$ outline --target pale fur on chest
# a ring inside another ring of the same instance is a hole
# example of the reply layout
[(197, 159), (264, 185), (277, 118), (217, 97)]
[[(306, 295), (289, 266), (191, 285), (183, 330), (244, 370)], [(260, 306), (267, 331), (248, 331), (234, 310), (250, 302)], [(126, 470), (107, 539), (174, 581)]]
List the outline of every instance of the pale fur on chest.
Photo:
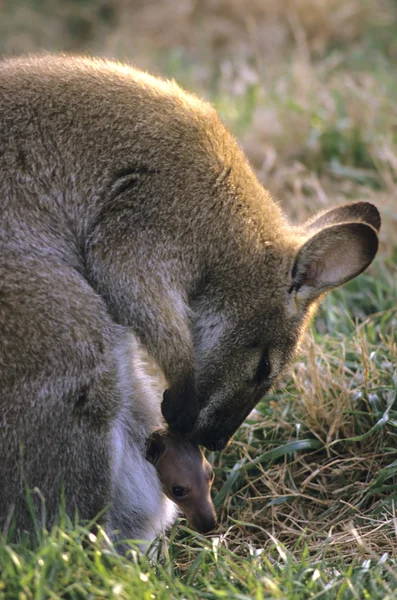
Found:
[(117, 350), (118, 373), (122, 400), (122, 405), (111, 427), (112, 484), (111, 505), (108, 515), (107, 529), (114, 540), (135, 539), (150, 542), (172, 525), (177, 515), (177, 506), (165, 496), (155, 468), (145, 458), (145, 442), (152, 429), (162, 425), (160, 406), (162, 390), (165, 384), (155, 367), (150, 367), (149, 360), (144, 351), (132, 334), (127, 334)]

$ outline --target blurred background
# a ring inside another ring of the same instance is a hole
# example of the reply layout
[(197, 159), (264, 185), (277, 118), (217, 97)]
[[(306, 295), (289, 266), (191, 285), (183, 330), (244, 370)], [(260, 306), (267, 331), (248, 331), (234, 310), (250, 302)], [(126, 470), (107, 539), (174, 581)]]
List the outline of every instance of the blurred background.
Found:
[(157, 74), (176, 79), (181, 85), (213, 102), (246, 151), (260, 178), (283, 205), (293, 220), (300, 220), (316, 209), (352, 198), (376, 196), (378, 202), (395, 221), (396, 206), (384, 197), (395, 191), (397, 106), (396, 62), (397, 58), (397, 1), (391, 0), (0, 0), (0, 53), (6, 56), (30, 52), (58, 51), (96, 55), (126, 61)]

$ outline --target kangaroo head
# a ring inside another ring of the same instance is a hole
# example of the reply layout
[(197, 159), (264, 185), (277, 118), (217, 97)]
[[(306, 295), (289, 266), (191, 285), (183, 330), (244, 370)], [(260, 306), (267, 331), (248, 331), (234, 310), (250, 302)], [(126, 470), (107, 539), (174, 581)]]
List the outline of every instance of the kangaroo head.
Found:
[(192, 526), (201, 533), (206, 533), (212, 530), (216, 524), (216, 516), (210, 493), (213, 477), (211, 466), (199, 448), (189, 442), (179, 434), (163, 430), (156, 430), (150, 436), (147, 445), (147, 458), (156, 468), (165, 493), (169, 499), (176, 503)]
[[(210, 449), (222, 449), (259, 400), (266, 394), (294, 357), (306, 326), (320, 299), (325, 293), (358, 275), (371, 263), (377, 251), (380, 219), (377, 209), (368, 203), (359, 202), (328, 211), (300, 227), (285, 230), (283, 242), (279, 247), (276, 241), (262, 252), (246, 250), (247, 260), (231, 264), (227, 273), (210, 276), (192, 302), (192, 330), (195, 359), (195, 373), (197, 400), (200, 411), (194, 429), (189, 434), (189, 439)], [(172, 405), (167, 405), (167, 411), (172, 413)]]

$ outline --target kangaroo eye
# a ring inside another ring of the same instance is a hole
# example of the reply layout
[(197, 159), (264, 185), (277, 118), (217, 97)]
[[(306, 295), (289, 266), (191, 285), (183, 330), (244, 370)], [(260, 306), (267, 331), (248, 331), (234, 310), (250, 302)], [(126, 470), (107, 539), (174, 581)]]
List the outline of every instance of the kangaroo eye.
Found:
[(180, 486), (173, 486), (171, 491), (174, 496), (178, 498), (182, 498), (182, 497), (186, 496), (186, 489)]
[(268, 378), (271, 372), (271, 367), (270, 362), (267, 351), (265, 351), (262, 356), (257, 369), (255, 376), (257, 383), (261, 383), (265, 380), (264, 379)]

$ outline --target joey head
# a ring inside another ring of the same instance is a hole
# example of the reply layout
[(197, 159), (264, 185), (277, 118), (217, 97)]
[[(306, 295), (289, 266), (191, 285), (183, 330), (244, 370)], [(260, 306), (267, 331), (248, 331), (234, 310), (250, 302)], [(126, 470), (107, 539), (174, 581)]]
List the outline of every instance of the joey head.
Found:
[(155, 430), (148, 440), (147, 451), (147, 459), (155, 466), (165, 494), (176, 504), (192, 526), (200, 533), (206, 533), (214, 529), (216, 522), (216, 514), (211, 498), (211, 487), (213, 479), (213, 475), (211, 466), (204, 456), (203, 452), (180, 435), (166, 430)]

